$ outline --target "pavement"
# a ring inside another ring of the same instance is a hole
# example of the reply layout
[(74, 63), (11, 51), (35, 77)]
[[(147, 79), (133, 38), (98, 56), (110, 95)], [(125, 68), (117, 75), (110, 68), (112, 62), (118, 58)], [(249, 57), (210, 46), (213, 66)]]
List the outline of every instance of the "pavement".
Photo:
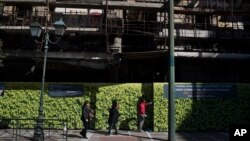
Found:
[[(67, 133), (67, 137), (63, 132), (62, 130), (46, 130), (44, 131), (45, 135), (45, 141), (168, 141), (168, 133), (166, 132), (147, 132), (127, 131), (119, 130), (119, 134), (117, 135), (106, 135), (107, 131), (105, 131), (89, 130), (87, 134), (88, 138), (89, 139), (85, 139), (79, 134), (80, 130), (68, 130)], [(178, 133), (177, 131), (176, 136), (176, 141), (229, 141), (229, 134), (225, 132), (184, 132)], [(33, 133), (34, 133), (32, 129), (0, 129), (0, 141), (31, 141), (32, 139)]]

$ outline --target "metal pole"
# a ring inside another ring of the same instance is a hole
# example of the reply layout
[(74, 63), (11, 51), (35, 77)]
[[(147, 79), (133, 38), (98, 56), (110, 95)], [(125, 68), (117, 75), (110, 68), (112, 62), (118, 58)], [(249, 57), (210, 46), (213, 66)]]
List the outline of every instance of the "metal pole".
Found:
[(106, 7), (105, 11), (106, 9), (105, 16), (105, 29), (106, 43), (106, 52), (109, 53), (110, 52), (109, 47), (109, 41), (108, 28), (108, 0), (106, 0)]
[(168, 137), (169, 141), (175, 141), (175, 97), (174, 93), (175, 87), (175, 69), (174, 50), (174, 5), (173, 0), (168, 0), (169, 4), (168, 13), (168, 33), (169, 39), (168, 37), (169, 43), (168, 41), (169, 47), (169, 81), (168, 90), (169, 98), (168, 102), (169, 106), (168, 105), (169, 116), (168, 114), (169, 118), (168, 124), (169, 132)]
[(35, 129), (34, 135), (33, 137), (34, 141), (44, 141), (43, 123), (44, 121), (43, 108), (44, 110), (43, 106), (44, 102), (43, 104), (44, 90), (46, 69), (47, 57), (48, 48), (49, 38), (48, 26), (49, 4), (49, 0), (46, 0), (47, 7), (46, 10), (46, 16), (45, 31), (45, 40), (44, 55), (43, 70), (42, 79), (42, 83), (40, 96), (39, 103), (39, 109), (38, 111), (39, 113), (36, 126)]
[(44, 57), (43, 70), (42, 79), (42, 83), (40, 96), (39, 109), (39, 113), (37, 121), (37, 124), (35, 128), (34, 139), (34, 141), (43, 141), (44, 139), (43, 124), (44, 120), (43, 111), (43, 99), (44, 95), (45, 79), (46, 67), (47, 57), (48, 47), (49, 37), (49, 33), (47, 32), (45, 36), (45, 45), (44, 50), (45, 48), (44, 54), (45, 52)]

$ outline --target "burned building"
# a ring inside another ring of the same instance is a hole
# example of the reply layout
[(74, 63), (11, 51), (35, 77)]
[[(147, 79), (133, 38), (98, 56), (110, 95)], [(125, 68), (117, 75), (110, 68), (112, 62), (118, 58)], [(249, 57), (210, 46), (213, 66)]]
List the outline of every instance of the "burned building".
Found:
[[(167, 82), (168, 73), (168, 0), (48, 0), (0, 0), (0, 38), (2, 42), (1, 49), (0, 81), (40, 81), (42, 75), (44, 43), (31, 37), (30, 30), (30, 24), (36, 21), (40, 23), (43, 27), (48, 26), (50, 30), (50, 40), (56, 40), (52, 24), (61, 17), (67, 26), (65, 34), (57, 44), (49, 44), (48, 60), (46, 72), (46, 81), (94, 82)], [(246, 0), (174, 0), (174, 14), (175, 58), (176, 82), (250, 82), (250, 77), (248, 73), (250, 70), (248, 67), (250, 59), (250, 2)]]

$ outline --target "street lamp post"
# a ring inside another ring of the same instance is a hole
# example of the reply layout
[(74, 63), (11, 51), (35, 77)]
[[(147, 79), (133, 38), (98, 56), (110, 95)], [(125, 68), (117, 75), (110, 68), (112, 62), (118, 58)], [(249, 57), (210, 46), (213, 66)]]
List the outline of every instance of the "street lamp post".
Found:
[[(45, 80), (46, 66), (48, 50), (49, 45), (48, 47), (49, 42), (51, 42), (49, 38), (49, 32), (47, 26), (46, 24), (44, 31), (45, 36), (44, 57), (43, 68), (42, 79), (42, 83), (40, 96), (39, 103), (39, 111), (38, 109), (39, 114), (37, 119), (37, 123), (35, 129), (33, 139), (34, 137), (34, 141), (42, 141), (44, 140), (43, 125), (44, 118), (43, 111), (43, 102), (44, 90)], [(55, 28), (55, 35), (58, 36), (63, 36), (63, 35), (65, 31), (66, 27), (62, 19), (60, 19), (53, 24)], [(31, 35), (34, 37), (40, 37), (40, 36), (43, 31), (42, 27), (41, 26), (38, 22), (35, 22), (30, 25)]]

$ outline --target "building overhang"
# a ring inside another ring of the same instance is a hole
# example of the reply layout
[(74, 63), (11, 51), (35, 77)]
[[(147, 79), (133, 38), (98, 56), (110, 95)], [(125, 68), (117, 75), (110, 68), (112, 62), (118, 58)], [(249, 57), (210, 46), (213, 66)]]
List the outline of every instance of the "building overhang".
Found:
[[(117, 53), (111, 54), (103, 52), (101, 53), (81, 52), (48, 52), (48, 58), (55, 59), (66, 59), (85, 60), (97, 60), (95, 61), (102, 60), (108, 60), (110, 61), (118, 58), (117, 57), (121, 57), (124, 59), (154, 59), (166, 57), (168, 56), (168, 51), (164, 50), (165, 51), (157, 51), (137, 52), (121, 53)], [(203, 52), (193, 52), (175, 51), (175, 57), (178, 58), (187, 58), (208, 59), (230, 59), (249, 60), (250, 58), (250, 54), (234, 53), (223, 53)], [(17, 57), (38, 58), (42, 58), (44, 57), (44, 53), (42, 52), (28, 51), (17, 50), (13, 51), (9, 50), (4, 52), (6, 53), (5, 54), (10, 57)]]

